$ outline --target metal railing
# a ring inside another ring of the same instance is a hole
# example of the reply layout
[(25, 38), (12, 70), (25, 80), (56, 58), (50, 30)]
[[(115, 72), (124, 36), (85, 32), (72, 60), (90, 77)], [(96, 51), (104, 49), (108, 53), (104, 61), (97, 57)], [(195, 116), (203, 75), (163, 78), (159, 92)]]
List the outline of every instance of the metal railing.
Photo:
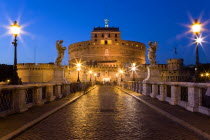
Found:
[(29, 88), (25, 90), (25, 100), (26, 104), (34, 103), (33, 102), (33, 98), (34, 88)]
[(202, 96), (201, 101), (201, 105), (204, 107), (210, 108), (210, 96), (208, 96), (206, 95), (207, 91), (207, 88), (201, 88), (201, 94)]
[(46, 99), (47, 95), (47, 87), (42, 87), (42, 99)]
[(181, 101), (189, 102), (188, 101), (188, 87), (185, 87), (181, 86), (181, 99), (180, 97)]
[(171, 87), (172, 86), (168, 85), (166, 87), (167, 95), (166, 93), (167, 97), (171, 97)]
[(1, 91), (0, 92), (0, 112), (8, 110), (10, 110), (12, 106), (12, 90), (3, 90)]

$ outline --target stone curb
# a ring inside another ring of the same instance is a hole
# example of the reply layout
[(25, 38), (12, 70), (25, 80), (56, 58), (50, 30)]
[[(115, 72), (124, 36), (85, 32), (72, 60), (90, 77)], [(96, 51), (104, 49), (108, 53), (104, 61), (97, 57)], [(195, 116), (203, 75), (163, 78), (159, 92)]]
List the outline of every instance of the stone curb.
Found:
[(96, 86), (93, 86), (92, 88), (85, 92), (81, 95), (77, 97), (76, 97), (69, 101), (50, 111), (46, 113), (34, 120), (24, 125), (11, 133), (7, 135), (0, 138), (0, 140), (9, 140), (17, 136), (23, 132), (30, 128), (38, 123), (51, 115), (56, 112), (63, 108), (69, 104), (75, 101), (87, 93), (96, 88)]
[(145, 104), (156, 111), (168, 118), (173, 121), (177, 123), (185, 128), (186, 128), (194, 133), (199, 136), (205, 139), (210, 140), (210, 135), (207, 133), (199, 129), (184, 121), (178, 118), (163, 110), (145, 101), (134, 95), (133, 95), (130, 93), (126, 91), (121, 88), (117, 87), (120, 91), (121, 90), (127, 94), (131, 95), (131, 96)]

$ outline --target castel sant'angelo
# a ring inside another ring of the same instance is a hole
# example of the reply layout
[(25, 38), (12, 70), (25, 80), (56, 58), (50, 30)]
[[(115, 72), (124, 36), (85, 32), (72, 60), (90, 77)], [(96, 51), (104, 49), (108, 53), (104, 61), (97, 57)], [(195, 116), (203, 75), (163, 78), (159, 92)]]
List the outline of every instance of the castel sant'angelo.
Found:
[[(108, 24), (106, 24), (105, 27), (95, 27), (91, 33), (91, 38), (89, 41), (85, 41), (72, 44), (68, 47), (69, 59), (69, 63), (71, 68), (73, 69), (75, 64), (79, 62), (80, 62), (85, 66), (84, 69), (83, 74), (88, 73), (89, 70), (93, 71), (93, 73), (97, 73), (97, 81), (114, 81), (119, 70), (125, 70), (125, 66), (129, 66), (133, 63), (137, 64), (137, 65), (141, 64), (145, 64), (145, 58), (146, 46), (142, 43), (134, 41), (122, 40), (121, 37), (121, 33), (119, 29), (120, 28), (112, 27), (108, 27)], [(89, 73), (87, 77), (91, 77)]]
[[(89, 41), (85, 41), (72, 44), (68, 46), (69, 64), (70, 65), (64, 66), (61, 65), (64, 51), (62, 54), (60, 53), (55, 63), (44, 64), (42, 63), (37, 64), (33, 63), (28, 63), (18, 64), (18, 74), (22, 81), (23, 82), (44, 82), (59, 81), (63, 79), (56, 79), (62, 76), (65, 81), (74, 82), (85, 82), (89, 81), (96, 82), (107, 82), (128, 81), (135, 77), (136, 80), (140, 81), (144, 80), (147, 76), (148, 72), (147, 71), (148, 64), (146, 64), (146, 45), (142, 43), (134, 41), (124, 40), (121, 39), (121, 33), (119, 28), (113, 27), (109, 27), (107, 21), (105, 21), (105, 27), (94, 27), (91, 33), (91, 38)], [(160, 72), (160, 81), (187, 81), (190, 73), (183, 70), (183, 59), (169, 59), (167, 64), (157, 64), (157, 68)], [(131, 67), (134, 63), (138, 67), (136, 72), (132, 72)], [(60, 45), (63, 51), (67, 49), (62, 46), (62, 41), (61, 39), (60, 44), (56, 42), (56, 47), (58, 51), (57, 45)], [(81, 68), (76, 67), (79, 63)], [(60, 66), (59, 67), (57, 61), (58, 61)]]

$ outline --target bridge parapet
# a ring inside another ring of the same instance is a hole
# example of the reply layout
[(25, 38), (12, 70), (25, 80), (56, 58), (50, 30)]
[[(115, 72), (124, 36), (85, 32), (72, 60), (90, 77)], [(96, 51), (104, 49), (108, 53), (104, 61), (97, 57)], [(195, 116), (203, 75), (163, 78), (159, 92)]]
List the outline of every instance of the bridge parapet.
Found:
[(199, 112), (210, 116), (210, 83), (200, 83), (180, 82), (143, 82), (135, 81), (137, 82), (131, 81), (127, 81), (129, 82), (124, 81), (126, 82), (121, 83), (121, 86), (127, 89), (129, 89), (150, 97), (155, 98), (156, 98), (161, 101), (165, 101), (172, 105), (178, 105), (185, 108), (186, 109), (193, 112)]
[(83, 89), (85, 89), (90, 86), (90, 85), (89, 81), (88, 83), (46, 83), (34, 84), (16, 85), (0, 86), (0, 117), (3, 117), (7, 115), (19, 112), (23, 112), (27, 110), (33, 106), (40, 105), (41, 105), (47, 102), (51, 102), (55, 100), (56, 98), (60, 98), (65, 97), (65, 96), (75, 92), (80, 91)]

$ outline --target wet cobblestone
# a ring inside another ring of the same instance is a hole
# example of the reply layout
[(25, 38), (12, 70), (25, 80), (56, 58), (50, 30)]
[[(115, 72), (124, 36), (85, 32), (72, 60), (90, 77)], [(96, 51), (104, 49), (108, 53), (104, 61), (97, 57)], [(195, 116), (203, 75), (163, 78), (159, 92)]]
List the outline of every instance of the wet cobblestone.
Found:
[(85, 95), (75, 102), (69, 105), (63, 109), (49, 117), (32, 128), (19, 136), (14, 140), (62, 140), (81, 139), (114, 140), (198, 140), (199, 138), (189, 131), (185, 129), (168, 119), (154, 111), (145, 105), (138, 101), (132, 97), (110, 86), (102, 86), (93, 90), (89, 93)]

